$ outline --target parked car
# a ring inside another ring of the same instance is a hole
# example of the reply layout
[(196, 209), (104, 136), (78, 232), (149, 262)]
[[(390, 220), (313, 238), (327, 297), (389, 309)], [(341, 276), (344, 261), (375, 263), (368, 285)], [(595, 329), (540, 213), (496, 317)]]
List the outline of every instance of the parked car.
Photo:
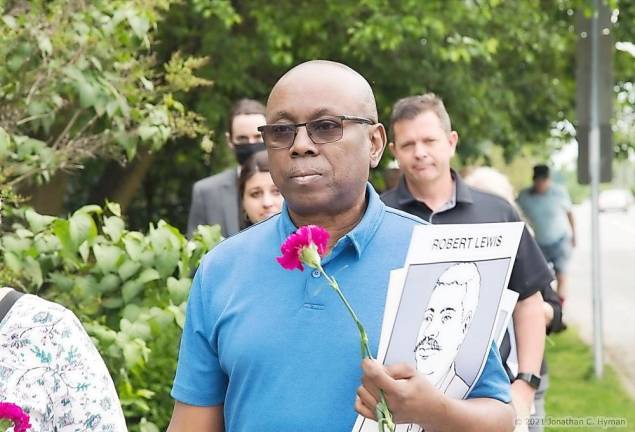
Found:
[(634, 200), (633, 194), (629, 190), (616, 188), (602, 191), (599, 195), (599, 211), (620, 211), (627, 212), (630, 206), (633, 204)]

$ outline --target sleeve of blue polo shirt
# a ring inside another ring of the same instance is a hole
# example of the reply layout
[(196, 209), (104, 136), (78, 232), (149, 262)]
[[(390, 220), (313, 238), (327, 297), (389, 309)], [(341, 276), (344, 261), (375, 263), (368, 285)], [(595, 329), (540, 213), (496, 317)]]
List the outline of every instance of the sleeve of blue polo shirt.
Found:
[(195, 274), (187, 305), (185, 324), (181, 340), (177, 369), (171, 394), (174, 399), (185, 404), (197, 406), (210, 406), (223, 404), (228, 384), (226, 376), (219, 363), (218, 352), (211, 342), (212, 320), (213, 313), (210, 309), (210, 302), (206, 301), (205, 293), (209, 295), (209, 288), (204, 285), (205, 259)]
[(477, 382), (468, 395), (466, 399), (481, 398), (489, 398), (498, 400), (505, 403), (511, 403), (510, 382), (508, 376), (503, 367), (499, 353), (494, 344), (492, 342), (484, 368)]

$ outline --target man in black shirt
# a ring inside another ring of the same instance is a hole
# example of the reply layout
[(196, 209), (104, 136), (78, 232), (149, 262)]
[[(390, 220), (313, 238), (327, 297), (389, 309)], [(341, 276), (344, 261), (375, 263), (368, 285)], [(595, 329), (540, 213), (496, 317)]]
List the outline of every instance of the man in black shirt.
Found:
[[(449, 116), (440, 98), (433, 94), (403, 98), (395, 104), (391, 119), (392, 140), (389, 147), (398, 162), (403, 173), (397, 187), (384, 193), (381, 198), (387, 205), (413, 214), (434, 224), (451, 224), (509, 222), (520, 220), (519, 216), (507, 201), (494, 195), (476, 190), (466, 185), (458, 174), (450, 168), (450, 160), (454, 156), (458, 139), (458, 133), (452, 130)], [(534, 398), (534, 393), (539, 384), (540, 368), (544, 350), (545, 324), (542, 299), (540, 291), (549, 285), (553, 279), (552, 274), (535, 241), (525, 228), (509, 282), (509, 288), (519, 293), (519, 300), (513, 315), (518, 351), (519, 375), (512, 385), (512, 395), (519, 416), (527, 416)]]

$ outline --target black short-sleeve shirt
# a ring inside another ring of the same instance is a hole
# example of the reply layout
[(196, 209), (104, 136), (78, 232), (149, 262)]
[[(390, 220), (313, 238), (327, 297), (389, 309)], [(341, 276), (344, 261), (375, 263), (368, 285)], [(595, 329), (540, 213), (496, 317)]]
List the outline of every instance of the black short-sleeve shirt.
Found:
[[(385, 204), (417, 216), (433, 224), (454, 224), (510, 222), (521, 221), (519, 215), (509, 203), (501, 197), (475, 189), (464, 183), (458, 173), (452, 171), (452, 175), (455, 182), (455, 202), (439, 212), (434, 212), (424, 203), (416, 200), (409, 191), (403, 174), (397, 187), (382, 194), (381, 198)], [(519, 293), (520, 301), (540, 291), (550, 284), (553, 279), (553, 275), (536, 242), (525, 227), (522, 234), (520, 244), (510, 278), (509, 288)]]

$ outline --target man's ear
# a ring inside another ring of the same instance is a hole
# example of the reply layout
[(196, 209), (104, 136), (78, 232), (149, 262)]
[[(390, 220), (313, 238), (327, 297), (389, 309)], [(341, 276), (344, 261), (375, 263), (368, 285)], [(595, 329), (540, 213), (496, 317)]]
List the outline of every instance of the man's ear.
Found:
[(452, 156), (455, 154), (459, 139), (459, 134), (455, 131), (451, 131), (449, 137), (449, 143), (451, 148), (451, 152)]
[(389, 150), (393, 157), (396, 158), (396, 146), (394, 142), (389, 142), (388, 147)]
[(370, 167), (373, 168), (377, 167), (380, 161), (386, 146), (387, 138), (386, 131), (382, 123), (378, 123), (374, 127), (370, 137)]
[(231, 137), (229, 132), (226, 132), (225, 135), (226, 142), (229, 148), (232, 150), (234, 149), (234, 146), (232, 142), (231, 141)]

